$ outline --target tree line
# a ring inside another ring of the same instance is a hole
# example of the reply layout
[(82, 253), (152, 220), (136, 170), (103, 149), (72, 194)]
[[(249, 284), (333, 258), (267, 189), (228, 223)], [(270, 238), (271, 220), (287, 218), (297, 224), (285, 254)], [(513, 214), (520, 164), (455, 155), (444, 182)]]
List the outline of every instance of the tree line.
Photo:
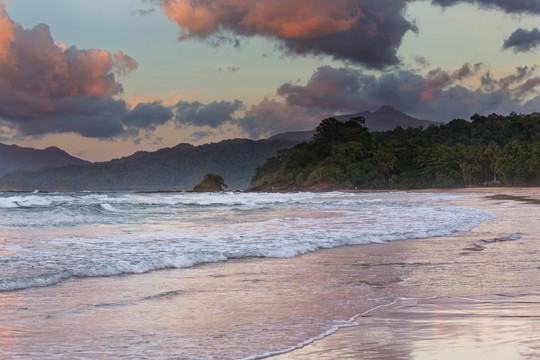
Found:
[(257, 169), (252, 179), (252, 187), (259, 190), (279, 189), (283, 190), (298, 189), (401, 189), (494, 186), (540, 186), (540, 113), (526, 115), (513, 113), (507, 116), (492, 114), (488, 116), (474, 115), (470, 121), (456, 119), (447, 124), (425, 128), (397, 128), (391, 131), (370, 133), (365, 127), (363, 118), (354, 118), (343, 123), (331, 117), (323, 120), (317, 128), (313, 140), (299, 144), (290, 149), (280, 150), (277, 155), (267, 160), (265, 164)]

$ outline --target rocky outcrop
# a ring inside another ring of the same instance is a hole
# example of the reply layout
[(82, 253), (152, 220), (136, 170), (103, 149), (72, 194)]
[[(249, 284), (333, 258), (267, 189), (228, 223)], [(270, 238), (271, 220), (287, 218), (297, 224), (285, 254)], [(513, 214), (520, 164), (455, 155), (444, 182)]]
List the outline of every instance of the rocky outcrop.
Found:
[(202, 181), (193, 188), (192, 192), (221, 192), (227, 187), (222, 176), (214, 174), (207, 174)]

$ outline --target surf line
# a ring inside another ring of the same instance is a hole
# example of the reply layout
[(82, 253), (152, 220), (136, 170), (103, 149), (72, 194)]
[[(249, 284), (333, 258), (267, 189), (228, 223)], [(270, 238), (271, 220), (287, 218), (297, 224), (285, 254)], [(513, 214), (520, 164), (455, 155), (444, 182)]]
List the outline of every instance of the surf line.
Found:
[(362, 313), (353, 316), (348, 320), (344, 321), (340, 324), (335, 325), (325, 332), (319, 335), (282, 350), (278, 350), (261, 354), (249, 356), (240, 360), (255, 360), (264, 359), (279, 355), (286, 354), (305, 347), (317, 341), (325, 338), (335, 333), (342, 328), (354, 327), (362, 325), (355, 321), (356, 320), (382, 308), (385, 308), (393, 306), (402, 301), (422, 301), (435, 299), (439, 296), (431, 296), (433, 297), (419, 298), (412, 298), (398, 297), (388, 304), (382, 304), (377, 306)]

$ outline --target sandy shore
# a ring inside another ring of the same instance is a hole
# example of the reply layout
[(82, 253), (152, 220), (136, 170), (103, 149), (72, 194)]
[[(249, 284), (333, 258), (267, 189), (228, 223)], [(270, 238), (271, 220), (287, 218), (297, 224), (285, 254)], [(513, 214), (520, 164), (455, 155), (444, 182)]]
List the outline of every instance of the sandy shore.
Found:
[(381, 308), (355, 319), (356, 326), (344, 328), (329, 336), (294, 351), (273, 357), (277, 359), (476, 359), (540, 359), (540, 353), (540, 314), (540, 188), (486, 188), (469, 190), (465, 189), (454, 190), (465, 195), (451, 205), (490, 210), (497, 215), (499, 219), (487, 222), (470, 232), (437, 238), (401, 241), (383, 244), (328, 250), (324, 256), (341, 258), (342, 263), (367, 267), (373, 266), (374, 274), (382, 267), (400, 274), (401, 280), (385, 286), (388, 291), (403, 298), (394, 305)]

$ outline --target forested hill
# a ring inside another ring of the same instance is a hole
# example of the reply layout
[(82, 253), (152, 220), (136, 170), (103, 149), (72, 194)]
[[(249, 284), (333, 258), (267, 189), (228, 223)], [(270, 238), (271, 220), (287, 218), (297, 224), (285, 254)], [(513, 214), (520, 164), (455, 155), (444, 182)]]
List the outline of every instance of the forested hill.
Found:
[(503, 147), (508, 143), (513, 141), (524, 142), (533, 142), (536, 135), (540, 135), (540, 113), (536, 113), (525, 115), (512, 113), (508, 116), (504, 116), (493, 114), (487, 116), (473, 115), (470, 121), (459, 119), (454, 120), (447, 124), (443, 124), (438, 127), (431, 126), (423, 129), (419, 128), (410, 128), (404, 129), (398, 128), (391, 131), (379, 132), (373, 133), (375, 140), (379, 143), (385, 143), (389, 142), (396, 143), (402, 142), (405, 140), (420, 140), (429, 145), (443, 145), (452, 146), (460, 144), (476, 146), (487, 145), (491, 142), (495, 142), (499, 147)]
[(257, 169), (252, 181), (251, 190), (286, 190), (365, 189), (398, 189), (501, 185), (514, 186), (540, 186), (540, 114), (520, 115), (512, 113), (508, 116), (491, 115), (487, 116), (474, 115), (470, 121), (456, 120), (441, 126), (431, 126), (425, 129), (407, 129), (397, 128), (392, 131), (370, 133), (364, 126), (362, 119), (340, 122), (333, 118), (323, 120), (318, 127), (312, 141), (300, 144), (267, 160), (264, 166)]
[(0, 190), (30, 191), (37, 189), (45, 191), (124, 190), (188, 190), (198, 183), (209, 173), (215, 173), (222, 176), (230, 189), (242, 189), (248, 186), (255, 168), (263, 164), (266, 159), (276, 154), (279, 149), (291, 147), (298, 142), (283, 140), (269, 141), (265, 140), (255, 141), (244, 139), (236, 139), (198, 146), (187, 144), (180, 144), (172, 148), (167, 148), (152, 152), (138, 152), (128, 157), (107, 162), (80, 166), (65, 166), (60, 168), (35, 171), (20, 171), (8, 174), (0, 178)]
[(80, 165), (89, 164), (89, 162), (72, 156), (57, 147), (51, 147), (41, 150), (30, 148), (21, 147), (16, 145), (8, 145), (0, 143), (0, 176), (17, 170), (36, 170), (42, 168), (58, 167), (70, 164), (75, 164)]

